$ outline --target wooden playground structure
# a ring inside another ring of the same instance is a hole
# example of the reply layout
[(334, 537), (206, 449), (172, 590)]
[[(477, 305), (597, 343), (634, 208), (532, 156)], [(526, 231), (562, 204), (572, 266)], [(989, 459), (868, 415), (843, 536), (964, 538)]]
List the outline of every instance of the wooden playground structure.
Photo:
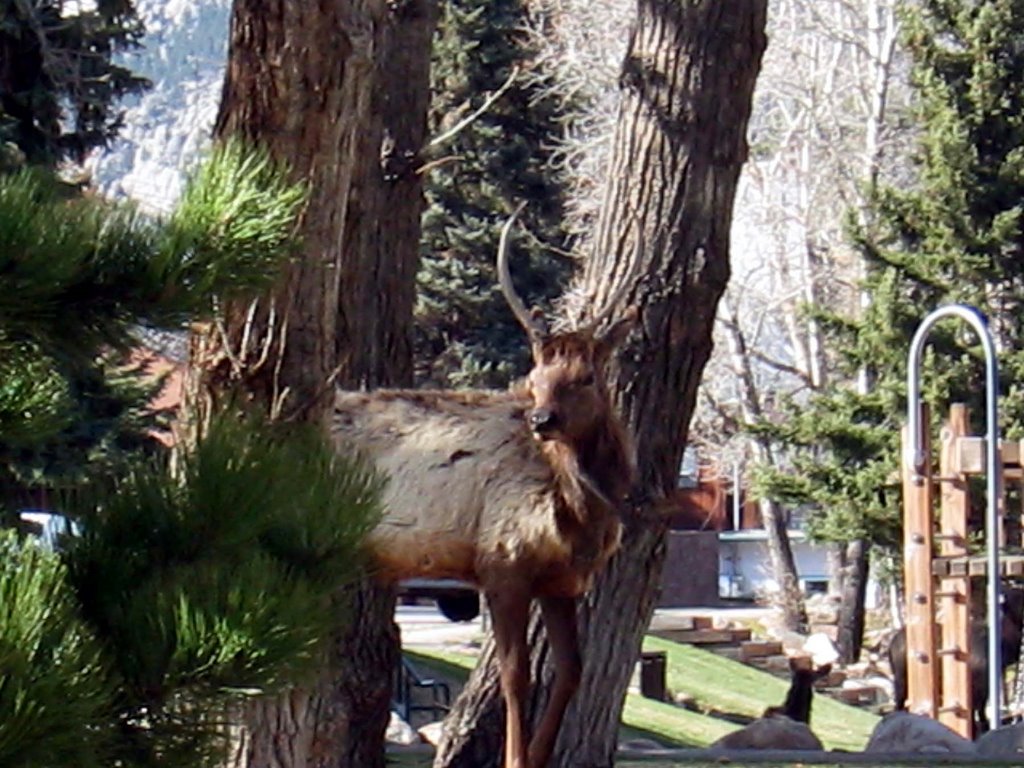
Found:
[[(1002, 578), (1024, 577), (1024, 555), (1006, 555), (1006, 533), (1002, 524), (1005, 505), (1003, 496), (1004, 480), (1024, 480), (1023, 442), (999, 440), (996, 404), (998, 372), (991, 340), (980, 316), (971, 307), (951, 306), (934, 311), (921, 325), (911, 347), (908, 375), (908, 424), (903, 433), (902, 483), (904, 524), (904, 567), (907, 643), (907, 710), (935, 718), (966, 738), (973, 737), (970, 661), (971, 580), (986, 579), (989, 674), (988, 718), (995, 728), (1002, 719), (1002, 670), (999, 625)], [(984, 437), (969, 434), (967, 407), (954, 403), (940, 432), (937, 469), (933, 457), (933, 446), (928, 436), (929, 414), (920, 397), (919, 372), (922, 348), (929, 328), (936, 321), (953, 315), (969, 322), (982, 339), (987, 361), (987, 431)], [(987, 479), (986, 556), (969, 554), (970, 478), (983, 475)], [(936, 523), (935, 498), (939, 507)]]

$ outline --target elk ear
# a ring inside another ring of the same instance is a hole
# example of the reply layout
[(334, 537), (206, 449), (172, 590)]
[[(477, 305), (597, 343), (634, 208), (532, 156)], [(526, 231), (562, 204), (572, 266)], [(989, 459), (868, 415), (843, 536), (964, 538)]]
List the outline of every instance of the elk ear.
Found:
[(599, 358), (605, 358), (624, 341), (637, 324), (639, 317), (639, 311), (635, 306), (631, 306), (624, 312), (622, 317), (613, 323), (601, 333), (597, 340), (597, 350)]

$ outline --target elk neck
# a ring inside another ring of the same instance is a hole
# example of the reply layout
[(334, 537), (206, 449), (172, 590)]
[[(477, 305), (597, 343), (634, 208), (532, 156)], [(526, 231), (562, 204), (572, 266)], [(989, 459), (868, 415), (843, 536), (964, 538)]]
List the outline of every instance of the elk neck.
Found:
[(584, 523), (602, 508), (605, 513), (621, 514), (622, 506), (634, 483), (635, 472), (624, 428), (609, 414), (588, 436), (575, 440), (553, 440), (541, 443), (541, 450), (553, 470), (560, 492), (578, 522)]

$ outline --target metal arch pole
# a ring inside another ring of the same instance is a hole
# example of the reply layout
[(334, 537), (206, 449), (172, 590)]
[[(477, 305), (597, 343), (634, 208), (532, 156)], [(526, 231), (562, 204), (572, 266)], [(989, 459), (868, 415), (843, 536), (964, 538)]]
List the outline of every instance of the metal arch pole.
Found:
[(986, 518), (988, 630), (989, 688), (988, 712), (990, 727), (997, 728), (1001, 722), (1002, 700), (1002, 660), (1000, 636), (1001, 590), (999, 565), (998, 534), (999, 527), (998, 508), (1001, 475), (998, 471), (998, 364), (993, 342), (984, 319), (976, 309), (963, 305), (948, 305), (936, 309), (922, 321), (913, 338), (908, 357), (908, 420), (910, 436), (910, 455), (903, 458), (913, 470), (920, 471), (927, 459), (922, 449), (922, 428), (918, 406), (921, 392), (920, 369), (924, 344), (929, 330), (937, 321), (947, 317), (958, 317), (970, 324), (981, 340), (985, 356), (986, 370), (986, 476), (987, 510)]

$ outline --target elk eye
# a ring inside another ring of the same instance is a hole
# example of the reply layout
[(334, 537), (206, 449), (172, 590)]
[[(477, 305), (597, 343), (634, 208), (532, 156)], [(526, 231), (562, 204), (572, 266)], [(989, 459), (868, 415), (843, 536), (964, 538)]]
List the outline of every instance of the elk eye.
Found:
[(581, 379), (578, 383), (580, 387), (586, 387), (593, 386), (595, 382), (595, 376), (591, 373)]

